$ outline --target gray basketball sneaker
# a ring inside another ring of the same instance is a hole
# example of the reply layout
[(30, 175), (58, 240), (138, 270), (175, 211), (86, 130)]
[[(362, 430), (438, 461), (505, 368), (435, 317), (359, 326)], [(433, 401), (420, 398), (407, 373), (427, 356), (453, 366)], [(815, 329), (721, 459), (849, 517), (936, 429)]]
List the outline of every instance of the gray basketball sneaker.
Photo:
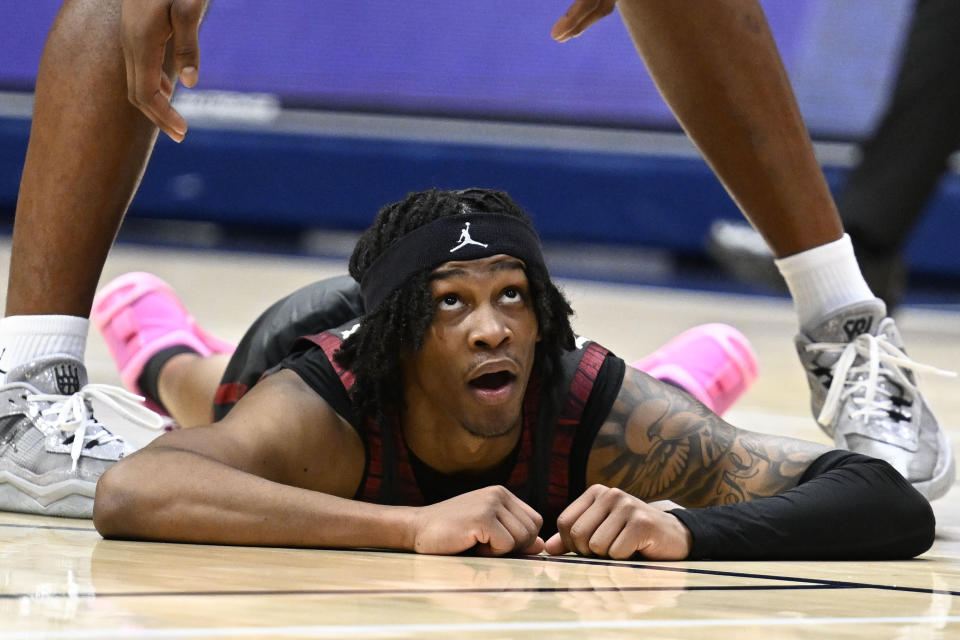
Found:
[(811, 407), (818, 422), (826, 433), (833, 438), (836, 447), (883, 459), (891, 464), (921, 493), (930, 500), (944, 496), (955, 480), (955, 464), (950, 444), (916, 385), (914, 372), (928, 372), (946, 375), (954, 375), (910, 360), (903, 351), (902, 341), (893, 319), (886, 317), (886, 307), (880, 299), (843, 307), (810, 326), (802, 328), (795, 341), (811, 390)]
[(133, 451), (133, 447), (108, 431), (94, 416), (91, 402), (95, 399), (125, 418), (140, 422), (154, 422), (162, 419), (140, 405), (138, 397), (120, 388), (106, 385), (88, 385), (86, 371), (82, 362), (69, 356), (56, 355), (43, 358), (12, 370), (7, 375), (6, 384), (0, 387), (0, 510), (69, 517), (88, 518), (92, 516), (94, 491), (99, 478), (108, 467)]

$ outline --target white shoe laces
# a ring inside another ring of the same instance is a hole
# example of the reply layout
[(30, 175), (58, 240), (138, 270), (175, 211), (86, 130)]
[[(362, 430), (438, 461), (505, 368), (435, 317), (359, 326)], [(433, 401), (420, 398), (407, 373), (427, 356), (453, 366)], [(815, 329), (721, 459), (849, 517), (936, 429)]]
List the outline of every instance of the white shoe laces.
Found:
[[(71, 447), (72, 471), (76, 470), (77, 465), (87, 441), (95, 439), (101, 444), (119, 440), (119, 437), (109, 432), (93, 415), (90, 402), (95, 399), (117, 413), (119, 417), (144, 427), (156, 430), (162, 429), (167, 423), (165, 419), (142, 405), (144, 398), (116, 386), (103, 384), (88, 384), (72, 395), (48, 394), (32, 394), (27, 396), (26, 400), (35, 416), (39, 415), (46, 427), (58, 429), (65, 434), (72, 434), (74, 438)], [(90, 434), (86, 433), (89, 427), (99, 427)], [(40, 409), (36, 404), (51, 404), (46, 408)]]
[[(814, 343), (806, 345), (806, 350), (830, 353), (842, 352), (833, 369), (833, 378), (817, 421), (826, 427), (832, 422), (842, 403), (853, 395), (852, 402), (857, 408), (850, 413), (865, 422), (873, 418), (881, 418), (896, 410), (903, 414), (903, 409), (894, 406), (892, 389), (880, 383), (882, 377), (902, 387), (905, 393), (915, 398), (918, 390), (906, 372), (921, 372), (950, 377), (958, 376), (955, 372), (944, 370), (912, 360), (901, 350), (884, 337), (863, 333), (848, 343)], [(854, 362), (859, 355), (864, 361), (854, 367)]]

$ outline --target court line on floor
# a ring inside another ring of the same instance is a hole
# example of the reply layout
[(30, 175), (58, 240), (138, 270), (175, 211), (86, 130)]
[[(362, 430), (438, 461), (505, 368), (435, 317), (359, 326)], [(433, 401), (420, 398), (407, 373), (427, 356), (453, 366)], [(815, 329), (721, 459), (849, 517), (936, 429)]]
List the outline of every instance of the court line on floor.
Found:
[[(633, 562), (575, 557), (551, 556), (528, 556), (510, 558), (525, 561), (553, 562), (569, 564), (581, 564), (614, 567), (631, 567), (659, 571), (692, 573), (694, 574), (782, 581), (813, 585), (811, 588), (831, 588), (874, 589), (916, 593), (960, 596), (960, 591), (919, 587), (914, 587), (810, 578), (694, 568), (639, 564)], [(47, 525), (35, 525), (8, 523), (0, 523), (0, 528), (31, 528), (74, 531), (96, 532), (93, 528)], [(101, 594), (89, 593), (71, 597), (123, 597), (139, 595), (135, 593), (129, 594)], [(0, 599), (7, 599), (19, 597), (31, 597), (32, 594), (0, 594)], [(197, 592), (185, 595), (212, 595), (220, 592)], [(176, 594), (164, 592), (151, 595), (163, 596)], [(61, 596), (50, 594), (44, 597), (68, 597), (68, 593)], [(751, 588), (762, 589), (762, 585)], [(224, 592), (225, 596), (233, 592)]]
[(40, 597), (35, 593), (0, 593), (0, 600), (14, 600), (25, 598), (44, 600), (51, 599), (95, 599), (155, 597), (237, 597), (260, 596), (399, 596), (522, 593), (601, 593), (707, 591), (746, 591), (844, 589), (859, 588), (828, 584), (789, 584), (785, 585), (722, 585), (607, 587), (537, 587), (455, 588), (444, 587), (430, 588), (356, 589), (295, 589), (160, 591), (98, 592), (75, 592), (43, 593)]
[(822, 587), (876, 589), (916, 593), (960, 596), (960, 591), (919, 587), (913, 587), (860, 582), (843, 581), (824, 579), (749, 573), (724, 570), (720, 570), (640, 564), (624, 561), (554, 556), (527, 556), (516, 559), (527, 561), (554, 562), (569, 564), (582, 564), (612, 567), (624, 567), (715, 576), (773, 580), (818, 585)]
[(442, 634), (458, 634), (474, 632), (523, 632), (663, 629), (725, 627), (778, 627), (879, 624), (926, 624), (942, 626), (948, 623), (960, 623), (960, 616), (887, 616), (881, 617), (762, 618), (627, 620), (593, 621), (533, 621), (517, 622), (342, 625), (318, 625), (258, 627), (177, 628), (163, 629), (113, 629), (109, 628), (55, 631), (0, 632), (0, 640), (74, 640), (120, 638), (208, 638), (254, 636), (298, 636), (327, 637)]

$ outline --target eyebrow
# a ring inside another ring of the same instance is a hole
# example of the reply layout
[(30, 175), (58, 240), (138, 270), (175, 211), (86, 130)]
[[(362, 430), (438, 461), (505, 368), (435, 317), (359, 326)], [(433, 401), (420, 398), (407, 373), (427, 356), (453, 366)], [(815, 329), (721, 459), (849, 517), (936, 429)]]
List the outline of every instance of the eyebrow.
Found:
[[(518, 259), (507, 259), (509, 260), (498, 261), (490, 266), (489, 271), (494, 272), (517, 269), (524, 270), (524, 265), (522, 261)], [(467, 269), (460, 267), (456, 267), (437, 272), (430, 273), (429, 281), (445, 279), (466, 275)]]

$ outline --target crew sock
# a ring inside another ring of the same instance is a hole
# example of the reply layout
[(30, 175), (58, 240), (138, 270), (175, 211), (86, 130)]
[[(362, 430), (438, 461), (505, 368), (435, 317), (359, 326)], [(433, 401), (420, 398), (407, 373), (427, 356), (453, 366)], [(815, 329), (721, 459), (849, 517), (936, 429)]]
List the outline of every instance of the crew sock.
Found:
[(68, 355), (83, 361), (90, 320), (81, 317), (65, 315), (15, 315), (3, 318), (0, 322), (0, 384), (5, 383), (6, 373), (15, 368), (45, 356), (57, 354)]
[(798, 315), (800, 327), (804, 328), (828, 314), (844, 306), (876, 298), (863, 278), (849, 235), (845, 234), (840, 239), (775, 261), (788, 286)]

